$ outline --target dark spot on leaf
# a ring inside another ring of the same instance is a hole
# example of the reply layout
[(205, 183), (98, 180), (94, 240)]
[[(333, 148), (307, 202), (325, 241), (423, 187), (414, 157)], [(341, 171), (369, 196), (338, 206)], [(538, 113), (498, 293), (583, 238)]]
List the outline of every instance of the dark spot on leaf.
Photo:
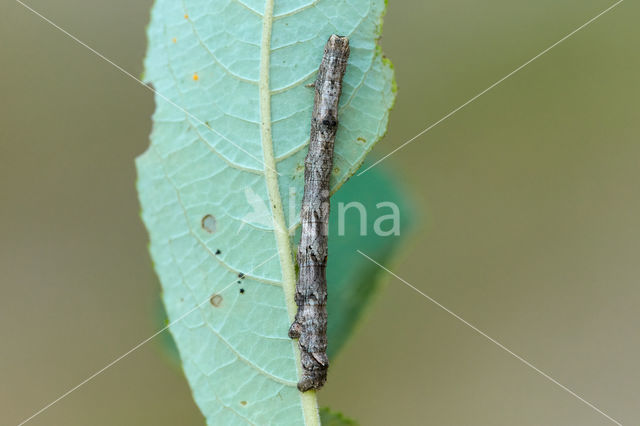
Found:
[(239, 284), (242, 282), (240, 280), (236, 282)]
[(214, 216), (210, 214), (208, 214), (202, 218), (201, 224), (203, 229), (209, 233), (214, 233), (216, 230), (216, 220)]
[(216, 255), (220, 255), (221, 254), (221, 250), (219, 249), (217, 249), (215, 253)]
[(241, 288), (240, 291), (241, 294), (244, 294), (245, 291), (244, 288)]
[(245, 274), (241, 272), (238, 274), (238, 276), (240, 279), (244, 279), (245, 278)]
[(215, 294), (211, 296), (210, 301), (211, 305), (215, 307), (219, 307), (223, 299), (221, 295), (217, 294)]

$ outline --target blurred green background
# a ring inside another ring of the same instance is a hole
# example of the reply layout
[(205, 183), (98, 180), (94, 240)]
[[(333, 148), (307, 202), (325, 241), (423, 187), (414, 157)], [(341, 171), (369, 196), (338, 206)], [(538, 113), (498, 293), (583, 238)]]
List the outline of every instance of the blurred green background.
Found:
[[(403, 180), (423, 216), (392, 270), (624, 424), (640, 424), (640, 310), (640, 160), (639, 3), (628, 0), (384, 162)], [(12, 0), (0, 3), (0, 324), (0, 424), (17, 424), (156, 331), (153, 313), (159, 290), (147, 251), (147, 234), (138, 216), (134, 160), (148, 145), (153, 94)], [(321, 403), (343, 411), (366, 425), (605, 425), (611, 422), (397, 281), (391, 279), (356, 335), (331, 368), (328, 386), (320, 393)], [(381, 45), (396, 67), (399, 94), (387, 137), (373, 150), (372, 159), (381, 157), (614, 3), (606, 0), (515, 1), (390, 1)], [(203, 425), (183, 376), (167, 364), (158, 342), (153, 340), (33, 420), (34, 425)], [(31, 0), (28, 4), (136, 76), (141, 73), (150, 1)]]

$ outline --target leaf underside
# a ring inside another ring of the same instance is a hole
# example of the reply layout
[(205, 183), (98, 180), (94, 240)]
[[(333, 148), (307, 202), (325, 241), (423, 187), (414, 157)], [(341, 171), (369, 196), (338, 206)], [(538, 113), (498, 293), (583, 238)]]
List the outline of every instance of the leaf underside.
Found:
[[(329, 258), (327, 271), (328, 297), (327, 307), (329, 316), (328, 331), (328, 354), (332, 363), (356, 328), (360, 319), (389, 275), (356, 251), (360, 250), (380, 262), (385, 263), (393, 257), (412, 229), (414, 219), (411, 214), (413, 207), (394, 175), (384, 170), (384, 167), (376, 167), (360, 177), (347, 181), (331, 199), (331, 207), (329, 241)], [(378, 203), (391, 202), (397, 205), (400, 213), (401, 235), (378, 235), (373, 229), (373, 224), (389, 211), (378, 207)], [(179, 364), (179, 356), (174, 342), (169, 334), (162, 334), (161, 345), (164, 353), (172, 363)], [(362, 205), (368, 214), (367, 218), (362, 218), (357, 210), (349, 209), (340, 217), (340, 203), (346, 206), (354, 201)], [(158, 328), (165, 327), (168, 321), (164, 307), (160, 302), (157, 308), (155, 317)], [(344, 233), (340, 232), (339, 222), (344, 222)], [(361, 227), (364, 222), (367, 233), (362, 233)], [(369, 188), (377, 188), (370, 192)]]
[[(163, 290), (163, 298), (184, 370), (197, 404), (210, 424), (260, 424), (297, 425), (306, 422), (301, 395), (295, 387), (298, 377), (295, 344), (287, 336), (291, 313), (285, 299), (281, 260), (290, 254), (277, 249), (273, 219), (279, 214), (293, 233), (298, 223), (304, 165), (314, 91), (304, 86), (313, 81), (327, 38), (333, 33), (349, 36), (352, 52), (344, 84), (332, 182), (334, 191), (356, 170), (373, 144), (384, 134), (394, 95), (392, 72), (376, 45), (384, 6), (384, 0), (275, 0), (183, 0), (157, 0), (153, 6), (145, 70), (146, 79), (157, 91), (150, 148), (137, 159), (138, 188), (144, 222), (150, 234), (150, 250)], [(275, 160), (279, 193), (285, 203), (284, 211), (273, 210), (266, 182), (268, 159)], [(271, 125), (272, 151), (265, 150), (265, 118)], [(259, 105), (266, 100), (272, 109), (268, 118)], [(266, 27), (272, 33), (266, 49), (262, 39)], [(267, 56), (271, 67), (259, 72)], [(269, 85), (264, 92), (265, 76)]]

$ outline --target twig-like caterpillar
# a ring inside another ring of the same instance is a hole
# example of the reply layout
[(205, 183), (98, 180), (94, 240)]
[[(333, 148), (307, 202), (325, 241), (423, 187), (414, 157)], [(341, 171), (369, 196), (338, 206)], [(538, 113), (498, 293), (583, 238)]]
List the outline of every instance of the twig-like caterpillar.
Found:
[(289, 337), (299, 339), (303, 374), (298, 384), (298, 389), (303, 392), (308, 390), (321, 388), (325, 384), (329, 362), (326, 352), (327, 346), (327, 312), (326, 308), (327, 296), (326, 267), (328, 252), (327, 244), (330, 203), (330, 178), (333, 167), (334, 142), (338, 125), (338, 105), (350, 50), (348, 38), (332, 35), (326, 44), (323, 57), (314, 86), (315, 96), (312, 117), (309, 148), (305, 161), (304, 192), (301, 210), (301, 237), (297, 258), (299, 269), (295, 298), (298, 309), (295, 319), (289, 330)]

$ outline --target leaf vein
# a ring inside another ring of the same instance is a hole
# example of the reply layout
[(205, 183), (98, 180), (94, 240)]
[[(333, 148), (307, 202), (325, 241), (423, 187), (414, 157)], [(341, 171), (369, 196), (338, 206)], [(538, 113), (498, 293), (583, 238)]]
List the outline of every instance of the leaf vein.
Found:
[[(190, 225), (186, 209), (181, 199), (180, 191), (179, 191), (174, 183), (167, 173), (161, 161), (160, 163), (166, 180), (170, 183), (176, 194), (178, 204), (182, 210), (186, 225), (189, 230), (189, 234), (209, 253), (210, 257), (233, 273), (238, 274), (243, 273), (245, 277), (256, 281), (275, 286), (282, 287), (282, 282), (272, 280), (265, 278), (259, 277), (251, 274), (247, 274), (233, 267), (222, 260), (212, 252), (209, 248), (195, 233)], [(155, 152), (155, 147), (151, 146)], [(160, 157), (156, 151), (156, 156)]]

